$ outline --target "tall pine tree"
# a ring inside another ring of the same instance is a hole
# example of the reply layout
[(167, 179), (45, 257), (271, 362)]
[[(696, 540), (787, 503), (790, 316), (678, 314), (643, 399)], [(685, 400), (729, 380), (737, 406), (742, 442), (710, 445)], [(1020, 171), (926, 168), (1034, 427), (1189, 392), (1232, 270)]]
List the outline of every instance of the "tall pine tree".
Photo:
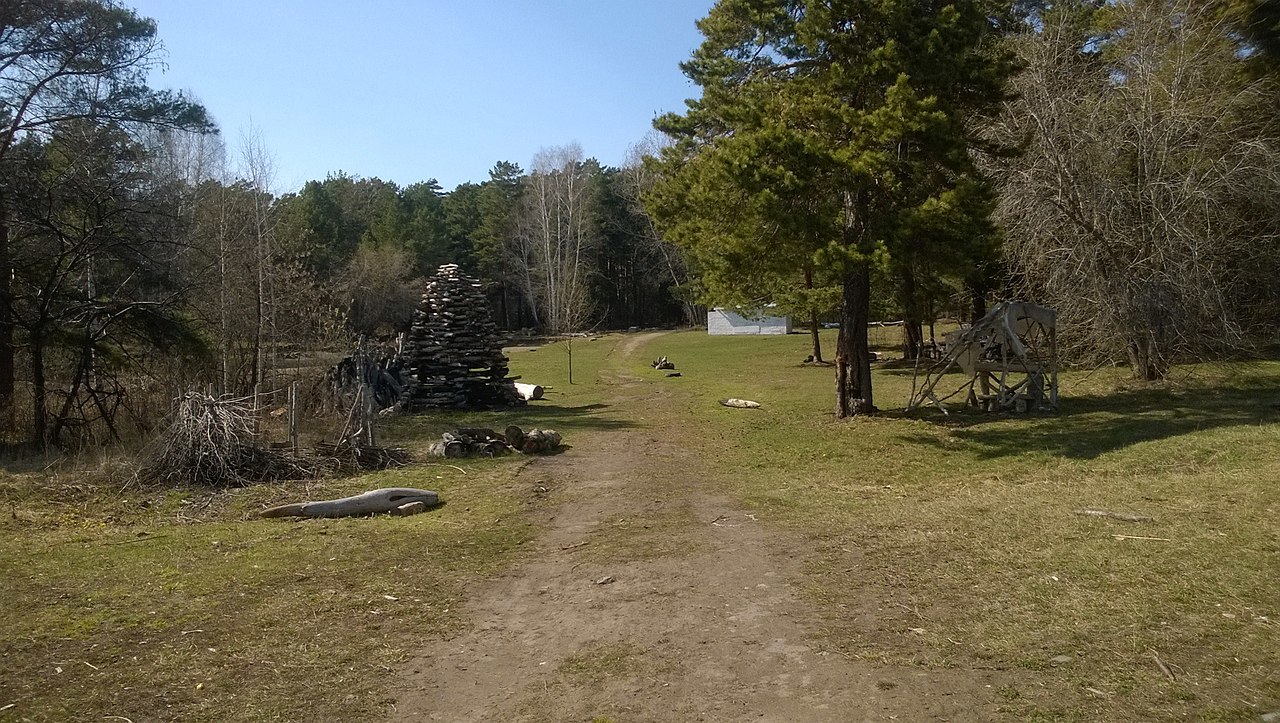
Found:
[(974, 119), (997, 109), (1014, 66), (997, 39), (1008, 16), (1007, 3), (961, 0), (721, 0), (698, 25), (706, 39), (682, 69), (704, 92), (684, 113), (661, 116), (655, 125), (675, 140), (659, 160), (662, 180), (649, 196), (650, 207), (672, 240), (685, 247), (709, 287), (760, 283), (762, 279), (802, 273), (806, 267), (823, 267), (839, 278), (841, 327), (836, 353), (837, 416), (846, 417), (874, 410), (867, 333), (872, 264), (911, 241), (917, 253), (923, 240), (912, 236), (913, 229), (941, 224), (956, 226), (958, 219), (986, 213), (989, 204), (960, 204), (980, 182), (972, 161)]

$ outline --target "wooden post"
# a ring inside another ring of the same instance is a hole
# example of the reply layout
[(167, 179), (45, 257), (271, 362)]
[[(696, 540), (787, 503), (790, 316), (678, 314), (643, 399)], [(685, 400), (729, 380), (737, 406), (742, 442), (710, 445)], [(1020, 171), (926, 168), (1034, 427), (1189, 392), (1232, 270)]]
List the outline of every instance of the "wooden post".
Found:
[(294, 455), (299, 455), (298, 420), (298, 385), (296, 380), (290, 384), (289, 393), (288, 415), (289, 423), (289, 437)]
[(362, 422), (366, 444), (371, 447), (375, 446), (374, 423), (376, 416), (376, 403), (372, 388), (368, 384), (364, 384), (362, 388)]
[(1059, 391), (1058, 370), (1058, 356), (1056, 338), (1056, 327), (1049, 329), (1050, 353), (1049, 351), (1050, 379), (1050, 403), (1053, 409), (1057, 410), (1058, 404)]

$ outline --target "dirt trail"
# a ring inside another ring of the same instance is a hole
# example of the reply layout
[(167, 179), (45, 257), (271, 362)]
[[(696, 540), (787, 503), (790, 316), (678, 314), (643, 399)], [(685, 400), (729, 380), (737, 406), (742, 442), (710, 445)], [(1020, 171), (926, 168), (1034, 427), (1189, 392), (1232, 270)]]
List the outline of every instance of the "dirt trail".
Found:
[[(996, 716), (994, 683), (982, 671), (932, 671), (870, 665), (824, 650), (814, 608), (797, 593), (802, 556), (799, 541), (745, 511), (717, 490), (694, 451), (663, 442), (661, 429), (637, 427), (588, 435), (565, 454), (535, 461), (521, 475), (518, 483), (551, 501), (541, 510), (543, 531), (527, 561), (474, 589), (466, 606), (474, 624), (471, 631), (448, 640), (428, 643), (407, 666), (392, 718), (396, 720), (488, 721), (495, 720), (751, 720), (755, 721), (984, 720)], [(656, 419), (669, 389), (617, 372), (617, 397), (612, 404), (638, 412), (627, 417)], [(619, 369), (655, 335), (626, 337), (611, 354), (610, 362)]]

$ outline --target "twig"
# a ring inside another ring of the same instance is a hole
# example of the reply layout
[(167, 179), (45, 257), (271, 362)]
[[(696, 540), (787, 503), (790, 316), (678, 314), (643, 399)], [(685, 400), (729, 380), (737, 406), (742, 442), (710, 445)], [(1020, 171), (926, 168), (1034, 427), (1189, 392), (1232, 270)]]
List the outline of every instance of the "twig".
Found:
[(166, 535), (146, 535), (148, 536), (139, 537), (132, 539), (119, 541), (105, 542), (101, 544), (105, 545), (120, 545), (152, 540), (166, 537)]
[(1161, 659), (1155, 650), (1149, 648), (1152, 657), (1159, 668), (1171, 682), (1176, 682), (1176, 677), (1172, 671)]
[(466, 470), (460, 467), (454, 465), (441, 463), (423, 463), (422, 466), (432, 466), (449, 467), (458, 471), (465, 475), (468, 474)]
[(1137, 540), (1160, 541), (1173, 541), (1169, 538), (1125, 535), (1118, 534), (1114, 534), (1111, 536), (1117, 540)]
[(724, 520), (728, 519), (728, 515), (721, 515), (716, 518), (712, 520), (709, 524), (714, 525)]
[(1129, 522), (1149, 522), (1154, 520), (1151, 516), (1118, 512), (1096, 509), (1077, 509), (1074, 514), (1088, 516), (1107, 517)]
[(80, 661), (84, 664), (92, 669), (96, 671), (100, 670), (100, 668), (86, 661)]
[(562, 551), (570, 551), (590, 544), (590, 540), (586, 540), (579, 542), (566, 545), (561, 545), (559, 549)]
[(927, 620), (927, 618), (920, 613), (916, 608), (908, 606), (904, 604), (900, 603), (894, 603), (895, 605), (904, 609), (912, 613), (921, 620)]

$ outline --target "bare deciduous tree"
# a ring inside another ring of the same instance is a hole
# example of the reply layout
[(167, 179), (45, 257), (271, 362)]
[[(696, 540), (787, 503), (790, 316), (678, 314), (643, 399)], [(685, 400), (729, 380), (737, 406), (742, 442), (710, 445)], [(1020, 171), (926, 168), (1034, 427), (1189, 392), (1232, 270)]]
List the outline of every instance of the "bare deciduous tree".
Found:
[(1025, 292), (1059, 309), (1064, 339), (1081, 356), (1128, 358), (1137, 378), (1162, 379), (1177, 360), (1210, 356), (1245, 347), (1260, 321), (1268, 320), (1274, 295), (1280, 198), (1280, 146), (1273, 134), (1275, 89), (1242, 73), (1238, 46), (1229, 26), (1206, 4), (1191, 0), (1164, 2), (1120, 2), (1109, 9), (1110, 26), (1100, 28), (1068, 14), (1049, 15), (1041, 30), (1025, 38), (1022, 47), (1027, 69), (1016, 82), (1018, 95), (999, 134), (1030, 139), (1026, 153), (1004, 170), (1000, 215), (1008, 232), (1007, 258)]
[(579, 331), (587, 322), (592, 307), (589, 291), (588, 260), (597, 237), (593, 215), (594, 198), (593, 175), (599, 170), (595, 162), (584, 159), (581, 145), (575, 144), (542, 149), (536, 154), (525, 186), (516, 242), (516, 250), (523, 289), (538, 316), (537, 321), (554, 335)]

